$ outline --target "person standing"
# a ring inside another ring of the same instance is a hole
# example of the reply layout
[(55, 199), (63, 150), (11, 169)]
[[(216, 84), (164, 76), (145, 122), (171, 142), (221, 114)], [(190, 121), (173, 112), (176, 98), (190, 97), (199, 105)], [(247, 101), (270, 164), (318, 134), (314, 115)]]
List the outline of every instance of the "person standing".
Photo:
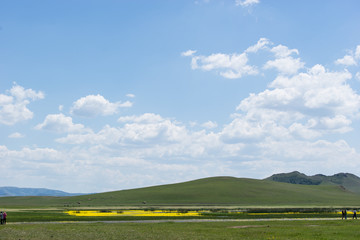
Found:
[(351, 218), (355, 219), (353, 218), (357, 219), (356, 210), (354, 210), (353, 213), (353, 217)]
[(6, 212), (3, 212), (3, 224), (6, 224), (6, 220), (7, 214)]
[(346, 208), (344, 212), (345, 217), (345, 221), (347, 218), (347, 210)]
[(3, 223), (3, 212), (1, 211), (0, 215), (1, 221), (1, 226)]

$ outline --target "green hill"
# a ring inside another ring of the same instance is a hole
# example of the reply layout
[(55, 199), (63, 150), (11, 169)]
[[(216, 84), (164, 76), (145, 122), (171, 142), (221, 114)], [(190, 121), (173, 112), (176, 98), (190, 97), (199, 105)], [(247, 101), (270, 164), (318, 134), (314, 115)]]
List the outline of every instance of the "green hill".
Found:
[(353, 174), (347, 173), (339, 173), (331, 176), (327, 176), (319, 174), (312, 176), (308, 176), (299, 172), (296, 171), (288, 173), (275, 174), (265, 180), (270, 180), (274, 181), (294, 184), (311, 185), (336, 185), (344, 188), (349, 191), (360, 194), (360, 178)]
[(0, 198), (0, 206), (56, 206), (60, 207), (67, 206), (85, 207), (108, 206), (137, 206), (141, 205), (145, 206), (166, 205), (171, 206), (188, 205), (194, 205), (199, 206), (210, 205), (225, 206), (223, 205), (242, 206), (257, 206), (261, 207), (268, 206), (356, 206), (360, 204), (360, 195), (351, 192), (337, 185), (310, 185), (292, 184), (266, 180), (259, 180), (242, 178), (226, 177), (214, 177), (181, 183), (142, 188), (70, 197), (6, 197)]

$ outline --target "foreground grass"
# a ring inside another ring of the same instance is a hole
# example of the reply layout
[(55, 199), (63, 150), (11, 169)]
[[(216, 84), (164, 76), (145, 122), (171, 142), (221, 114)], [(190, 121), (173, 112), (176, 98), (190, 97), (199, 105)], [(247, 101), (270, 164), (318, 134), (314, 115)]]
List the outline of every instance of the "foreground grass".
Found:
[(93, 223), (59, 224), (11, 224), (0, 226), (0, 233), (1, 239), (35, 239), (39, 240), (58, 239), (123, 239), (127, 240), (136, 239), (145, 239), (149, 240), (154, 239), (218, 239), (358, 239), (357, 233), (360, 222), (356, 220), (346, 220), (348, 221), (335, 220), (331, 221), (273, 221), (259, 222), (255, 221), (249, 222), (228, 222), (176, 223), (172, 222), (156, 223)]

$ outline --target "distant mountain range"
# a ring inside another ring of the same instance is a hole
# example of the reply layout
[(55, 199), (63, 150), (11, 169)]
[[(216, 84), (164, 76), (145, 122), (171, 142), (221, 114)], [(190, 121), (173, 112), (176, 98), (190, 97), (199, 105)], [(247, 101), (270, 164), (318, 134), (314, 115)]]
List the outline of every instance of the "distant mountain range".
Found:
[(320, 174), (309, 176), (306, 175), (297, 171), (293, 171), (295, 172), (275, 174), (270, 177), (264, 180), (270, 180), (278, 182), (282, 182), (286, 183), (306, 185), (337, 185), (341, 187), (345, 190), (356, 193), (360, 194), (360, 178), (354, 174), (348, 173), (339, 173), (331, 176), (327, 176)]
[(44, 188), (28, 188), (8, 187), (0, 187), (0, 197), (15, 196), (73, 196), (82, 195), (84, 194), (76, 193), (69, 193), (57, 190), (53, 190)]

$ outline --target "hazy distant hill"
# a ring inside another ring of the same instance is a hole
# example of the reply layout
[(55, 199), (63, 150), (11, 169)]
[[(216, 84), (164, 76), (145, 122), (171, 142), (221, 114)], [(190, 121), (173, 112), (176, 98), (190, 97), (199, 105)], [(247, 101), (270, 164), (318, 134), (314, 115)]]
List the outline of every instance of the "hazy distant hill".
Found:
[(337, 185), (342, 187), (349, 191), (356, 193), (360, 193), (360, 178), (354, 174), (346, 173), (339, 173), (331, 176), (327, 176), (320, 174), (309, 176), (306, 175), (297, 171), (292, 172), (288, 173), (275, 174), (265, 180), (270, 180), (274, 181), (294, 184), (311, 185)]
[(69, 193), (57, 190), (54, 190), (42, 188), (27, 188), (9, 187), (0, 187), (0, 197), (15, 196), (73, 196), (80, 195), (82, 194), (73, 193)]

